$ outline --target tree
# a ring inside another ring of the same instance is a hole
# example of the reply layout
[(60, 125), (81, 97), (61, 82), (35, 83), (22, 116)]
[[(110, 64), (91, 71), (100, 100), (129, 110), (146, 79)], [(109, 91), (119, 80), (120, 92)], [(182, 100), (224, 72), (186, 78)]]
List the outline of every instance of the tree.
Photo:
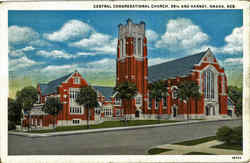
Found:
[(201, 96), (200, 92), (199, 91), (199, 87), (197, 83), (193, 81), (187, 80), (186, 80), (182, 82), (178, 85), (177, 94), (178, 98), (179, 98), (186, 101), (187, 103), (187, 118), (189, 121), (189, 116), (191, 105), (190, 107), (191, 102), (190, 101), (192, 98), (196, 100), (198, 100)]
[(228, 86), (228, 95), (234, 103), (236, 106), (236, 110), (237, 108), (236, 113), (238, 115), (242, 115), (242, 94), (243, 96), (242, 92), (242, 88), (239, 88), (235, 86)]
[(81, 88), (79, 94), (77, 96), (76, 101), (79, 105), (83, 105), (86, 110), (87, 108), (87, 128), (89, 128), (89, 116), (90, 110), (98, 106), (97, 94), (94, 89), (90, 86), (86, 86)]
[(53, 124), (53, 128), (55, 129), (56, 116), (57, 116), (60, 111), (61, 111), (63, 107), (61, 103), (59, 98), (57, 97), (47, 97), (47, 99), (44, 106), (43, 107), (44, 112), (49, 114), (53, 116), (54, 117)]
[[(155, 99), (155, 102), (158, 103), (162, 98), (166, 98), (167, 96), (167, 94), (168, 90), (164, 81), (163, 80), (159, 80), (159, 81), (154, 82), (150, 84), (149, 83), (148, 89), (149, 87), (149, 95), (150, 99)], [(158, 114), (158, 116), (160, 120), (160, 116)]]
[[(124, 109), (124, 113), (127, 114), (129, 113), (129, 109), (131, 105), (131, 100), (135, 97), (137, 93), (137, 89), (136, 84), (128, 81), (121, 83), (117, 85), (114, 89), (114, 92), (117, 92), (116, 98), (117, 97), (123, 100), (122, 104)], [(128, 105), (128, 109), (126, 106), (124, 102), (126, 102)], [(125, 117), (126, 119), (126, 116)]]
[(33, 106), (36, 103), (37, 99), (37, 92), (36, 88), (35, 88), (32, 86), (28, 86), (26, 87), (25, 87), (21, 90), (17, 92), (16, 96), (16, 100), (17, 104), (20, 108), (20, 110), (28, 113), (28, 118), (29, 122), (28, 125), (29, 131), (30, 129), (30, 113)]
[(17, 100), (11, 99), (13, 98), (8, 98), (8, 121), (14, 122), (16, 124), (20, 124), (21, 112), (20, 106), (19, 108), (18, 105), (16, 101)]

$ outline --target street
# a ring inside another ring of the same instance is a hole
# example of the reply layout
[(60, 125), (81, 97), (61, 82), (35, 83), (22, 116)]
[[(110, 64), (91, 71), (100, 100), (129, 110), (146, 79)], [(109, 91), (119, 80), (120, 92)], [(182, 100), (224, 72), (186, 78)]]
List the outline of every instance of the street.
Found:
[(21, 136), (9, 135), (8, 140), (8, 154), (11, 155), (136, 155), (145, 154), (148, 149), (153, 146), (171, 143), (178, 142), (186, 140), (215, 135), (217, 129), (220, 127), (225, 125), (233, 127), (234, 126), (240, 126), (243, 122), (240, 120), (236, 120), (232, 121), (205, 122), (193, 124), (187, 124), (174, 126), (170, 126), (129, 130), (115, 131), (109, 132), (95, 133), (72, 135), (63, 136), (47, 137), (33, 138), (25, 137)]

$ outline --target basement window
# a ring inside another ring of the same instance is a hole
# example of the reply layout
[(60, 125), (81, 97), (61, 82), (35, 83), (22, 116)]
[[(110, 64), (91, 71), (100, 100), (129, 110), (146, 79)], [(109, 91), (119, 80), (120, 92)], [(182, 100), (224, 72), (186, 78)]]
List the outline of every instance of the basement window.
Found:
[(80, 120), (79, 119), (75, 119), (71, 121), (73, 122), (71, 123), (76, 124), (80, 124)]

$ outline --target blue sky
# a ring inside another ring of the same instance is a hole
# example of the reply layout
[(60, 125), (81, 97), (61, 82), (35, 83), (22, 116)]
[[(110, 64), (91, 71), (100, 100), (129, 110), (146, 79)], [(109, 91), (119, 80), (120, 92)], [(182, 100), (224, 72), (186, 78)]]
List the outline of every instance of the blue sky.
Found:
[(205, 50), (210, 47), (217, 58), (228, 74), (229, 78), (233, 71), (242, 72), (243, 27), (242, 10), (205, 10), (183, 11), (180, 10), (176, 11), (9, 11), (9, 70), (13, 71), (16, 77), (28, 77), (37, 82), (52, 80), (77, 69), (92, 85), (101, 82), (105, 85), (105, 81), (109, 81), (107, 85), (114, 84), (115, 74), (116, 44), (117, 44), (118, 24), (125, 24), (128, 18), (132, 19), (134, 23), (138, 23), (143, 20), (146, 24), (146, 34), (148, 41), (148, 51), (149, 65), (157, 64), (196, 53)]

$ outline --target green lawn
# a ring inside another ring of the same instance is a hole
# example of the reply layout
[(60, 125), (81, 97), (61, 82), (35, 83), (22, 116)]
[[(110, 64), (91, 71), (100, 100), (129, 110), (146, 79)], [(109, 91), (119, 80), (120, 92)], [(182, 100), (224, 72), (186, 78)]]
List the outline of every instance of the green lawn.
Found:
[(193, 140), (180, 142), (176, 143), (173, 143), (177, 145), (181, 145), (190, 146), (195, 145), (207, 142), (214, 140), (216, 140), (216, 136), (210, 136), (212, 137), (207, 137)]
[[(84, 125), (80, 126), (71, 126), (57, 127), (56, 129), (38, 130), (34, 130), (30, 132), (32, 133), (41, 133), (56, 132), (65, 131), (82, 130), (87, 129), (87, 127), (86, 125), (82, 126)], [(90, 129), (106, 128), (117, 127), (126, 127), (125, 123), (124, 122), (116, 121), (106, 121), (100, 124), (94, 125), (90, 125)], [(128, 126), (148, 125), (155, 124), (159, 124), (159, 120), (129, 120), (128, 122)], [(180, 121), (168, 120), (161, 120), (160, 123), (173, 123), (178, 122)]]
[(171, 151), (173, 149), (167, 149), (157, 148), (153, 148), (149, 150), (148, 153), (149, 154), (151, 155), (158, 154), (165, 152)]
[(186, 155), (214, 155), (214, 154), (202, 152), (190, 152), (188, 153), (184, 154)]
[(243, 149), (244, 148), (240, 145), (236, 144), (230, 144), (224, 143), (219, 145), (213, 146), (211, 147), (213, 148), (226, 149), (237, 150), (242, 151)]

